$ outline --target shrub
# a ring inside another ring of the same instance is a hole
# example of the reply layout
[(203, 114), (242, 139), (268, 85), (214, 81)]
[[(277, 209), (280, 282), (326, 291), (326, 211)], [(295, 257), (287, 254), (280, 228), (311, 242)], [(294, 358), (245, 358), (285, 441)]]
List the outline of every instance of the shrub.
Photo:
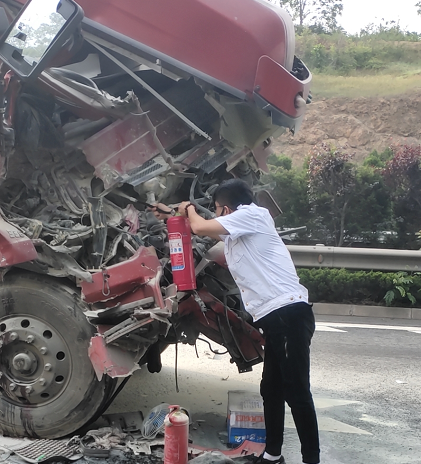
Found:
[(420, 248), (415, 234), (420, 230), (421, 224), (421, 145), (403, 145), (392, 148), (394, 156), (386, 164), (382, 172), (383, 177), (390, 190), (390, 195), (393, 202), (393, 208), (400, 240), (403, 248)]
[(322, 70), (326, 68), (328, 66), (329, 62), (329, 54), (325, 46), (324, 45), (319, 43), (314, 46), (311, 51), (310, 55), (312, 64), (314, 69)]
[(284, 155), (279, 155), (273, 154), (269, 156), (267, 160), (267, 164), (273, 166), (277, 167), (281, 167), (287, 170), (291, 170), (292, 166), (292, 159)]
[(276, 201), (282, 209), (283, 213), (277, 220), (277, 226), (282, 227), (298, 227), (308, 225), (310, 218), (310, 211), (307, 194), (307, 181), (305, 171), (292, 168), (291, 159), (281, 156), (272, 155), (268, 160), (269, 174), (264, 176), (262, 180), (266, 183), (270, 183), (274, 182), (276, 186), (272, 193)]
[[(385, 296), (393, 292), (393, 298), (388, 297), (388, 303), (394, 306), (406, 306), (414, 304), (414, 306), (421, 307), (421, 276), (417, 273), (410, 274), (399, 272), (355, 271), (343, 269), (330, 269), (326, 268), (316, 269), (297, 269), (300, 281), (309, 291), (310, 301), (315, 302), (360, 304), (386, 304)], [(404, 278), (404, 293), (398, 288), (402, 283)], [(414, 303), (410, 302), (413, 296)]]
[(366, 166), (370, 166), (374, 168), (384, 168), (388, 162), (393, 158), (394, 154), (393, 150), (390, 148), (386, 148), (383, 152), (379, 153), (375, 150), (370, 153), (364, 160), (363, 165)]

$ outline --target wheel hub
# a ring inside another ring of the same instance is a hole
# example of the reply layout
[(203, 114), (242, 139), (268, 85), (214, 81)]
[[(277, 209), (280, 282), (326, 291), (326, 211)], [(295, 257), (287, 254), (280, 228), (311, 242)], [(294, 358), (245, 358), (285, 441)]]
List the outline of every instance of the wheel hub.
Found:
[(1, 367), (0, 374), (0, 385), (3, 394), (13, 401), (21, 404), (36, 405), (48, 402), (60, 395), (68, 383), (72, 367), (70, 352), (63, 338), (57, 330), (46, 321), (40, 320), (32, 316), (17, 316), (3, 318), (0, 322), (0, 363)]
[(35, 356), (31, 352), (27, 353), (22, 352), (16, 355), (13, 359), (12, 364), (14, 369), (19, 372), (23, 374), (28, 374), (33, 373), (36, 369), (38, 364)]

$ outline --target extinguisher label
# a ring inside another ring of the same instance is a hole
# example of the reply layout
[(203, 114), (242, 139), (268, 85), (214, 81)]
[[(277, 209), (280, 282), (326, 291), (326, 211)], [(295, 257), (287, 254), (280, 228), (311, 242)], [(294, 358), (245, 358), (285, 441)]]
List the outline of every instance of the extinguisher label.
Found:
[(171, 259), (172, 269), (173, 271), (177, 271), (185, 269), (185, 263), (183, 251), (182, 235), (179, 233), (170, 233), (169, 236), (170, 255)]

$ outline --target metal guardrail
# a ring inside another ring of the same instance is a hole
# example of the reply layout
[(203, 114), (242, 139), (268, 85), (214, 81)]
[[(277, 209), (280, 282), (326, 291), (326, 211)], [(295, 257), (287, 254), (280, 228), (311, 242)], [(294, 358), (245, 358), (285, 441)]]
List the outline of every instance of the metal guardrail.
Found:
[(376, 249), (372, 248), (351, 248), (329, 247), (321, 245), (311, 246), (291, 245), (287, 245), (294, 263), (296, 267), (319, 268), (338, 268), (368, 270), (399, 271), (421, 271), (421, 251), (405, 250)]

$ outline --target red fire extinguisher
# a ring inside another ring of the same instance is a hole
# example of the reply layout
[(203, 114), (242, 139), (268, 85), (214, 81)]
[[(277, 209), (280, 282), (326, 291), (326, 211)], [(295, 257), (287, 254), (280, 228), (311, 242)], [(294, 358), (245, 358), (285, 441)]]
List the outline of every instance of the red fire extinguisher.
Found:
[(166, 416), (164, 422), (164, 464), (187, 464), (188, 460), (188, 445), (189, 423), (189, 417), (181, 409), (179, 405), (169, 406), (170, 411)]
[(187, 218), (180, 216), (175, 216), (167, 219), (167, 224), (169, 239), (170, 253), (173, 277), (173, 281), (177, 286), (178, 290), (183, 291), (196, 289), (196, 281), (192, 247), (190, 224)]

